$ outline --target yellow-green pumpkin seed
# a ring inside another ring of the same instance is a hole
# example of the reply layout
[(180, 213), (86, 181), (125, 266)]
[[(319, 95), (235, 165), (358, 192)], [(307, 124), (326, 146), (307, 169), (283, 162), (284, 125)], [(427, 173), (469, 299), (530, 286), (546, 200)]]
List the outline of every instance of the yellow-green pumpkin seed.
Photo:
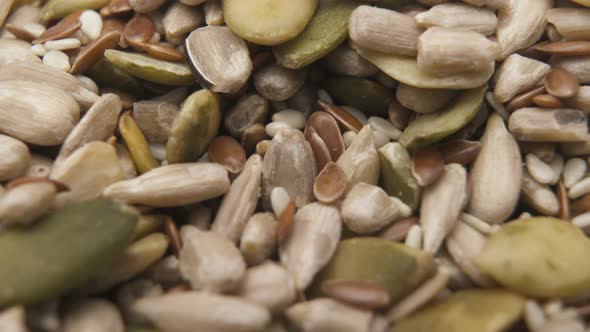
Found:
[(42, 21), (46, 22), (51, 20), (56, 19), (62, 18), (78, 10), (91, 9), (98, 9), (103, 7), (109, 4), (112, 0), (49, 0), (42, 8), (40, 13), (40, 17)]
[(523, 312), (526, 299), (519, 295), (503, 290), (464, 290), (456, 293), (443, 300), (420, 311), (402, 320), (392, 328), (390, 332), (429, 332), (433, 331), (440, 332), (503, 332), (519, 319)]
[(0, 281), (0, 307), (16, 304), (26, 304), (38, 302), (58, 296), (69, 290), (79, 286), (111, 263), (124, 251), (133, 232), (137, 218), (137, 213), (129, 207), (106, 199), (97, 199), (54, 211), (39, 220), (31, 227), (6, 230), (0, 233)]
[(394, 98), (394, 92), (369, 79), (352, 77), (341, 77), (326, 80), (323, 85), (337, 104), (351, 106), (360, 110), (369, 116), (374, 116), (387, 117), (388, 109)]
[(530, 296), (537, 297), (557, 298), (574, 296), (584, 294), (590, 290), (590, 261), (588, 257), (590, 253), (590, 241), (574, 224), (557, 219), (546, 217), (539, 217), (514, 221), (503, 226), (501, 230), (490, 237), (480, 255), (476, 260), (476, 265), (483, 271), (505, 286)]
[(405, 130), (398, 141), (408, 149), (416, 149), (427, 146), (444, 138), (458, 131), (471, 121), (480, 110), (487, 88), (487, 84), (474, 89), (466, 90), (449, 105), (439, 112), (421, 115), (415, 118)]
[(130, 114), (128, 112), (120, 116), (118, 128), (127, 146), (136, 167), (139, 173), (142, 174), (147, 172), (154, 168), (158, 167), (159, 165), (152, 155), (145, 137)]
[(166, 148), (167, 154), (167, 160), (169, 164), (196, 161), (206, 150), (210, 142), (217, 134), (220, 126), (221, 118), (220, 103), (218, 95), (208, 90), (204, 89), (194, 93), (186, 99), (177, 117), (173, 123)]
[(195, 80), (189, 67), (185, 64), (160, 60), (141, 54), (121, 51), (110, 49), (105, 51), (104, 55), (112, 64), (127, 73), (150, 82), (166, 85), (177, 86), (186, 86), (194, 84)]
[(434, 272), (434, 264), (432, 256), (425, 252), (408, 247), (402, 244), (378, 238), (351, 238), (340, 242), (331, 260), (315, 279), (310, 292), (316, 296), (322, 296), (321, 283), (327, 280), (356, 280), (372, 282), (387, 289), (393, 302), (397, 301), (410, 292)]
[(378, 150), (381, 163), (381, 175), (383, 188), (390, 196), (394, 196), (398, 198), (413, 209), (417, 208), (420, 202), (421, 190), (411, 170), (412, 164), (412, 159), (408, 151), (400, 144), (396, 142), (392, 142), (387, 144)]
[(343, 41), (348, 37), (348, 20), (353, 10), (357, 7), (358, 3), (352, 0), (321, 0), (314, 15), (303, 31), (295, 38), (272, 49), (279, 64), (285, 67), (293, 69), (301, 68), (320, 59), (337, 47)]
[(144, 93), (144, 88), (139, 80), (120, 69), (116, 67), (109, 61), (104, 58), (92, 66), (85, 74), (96, 82), (100, 87), (109, 87), (115, 89), (124, 91), (138, 97), (142, 97)]

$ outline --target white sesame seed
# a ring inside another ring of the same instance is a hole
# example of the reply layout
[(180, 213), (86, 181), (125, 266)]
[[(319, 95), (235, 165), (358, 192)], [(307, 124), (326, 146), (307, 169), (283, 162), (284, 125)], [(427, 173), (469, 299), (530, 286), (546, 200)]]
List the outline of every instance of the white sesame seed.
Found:
[(288, 205), (291, 199), (289, 193), (282, 187), (276, 187), (272, 189), (270, 197), (271, 204), (273, 211), (277, 217), (281, 214)]
[(568, 193), (568, 197), (571, 199), (575, 199), (580, 197), (590, 192), (590, 177), (587, 177), (575, 183), (569, 190)]
[(543, 311), (539, 304), (533, 300), (527, 300), (525, 307), (525, 320), (526, 324), (530, 331), (538, 331), (545, 323), (545, 319)]
[(45, 42), (44, 47), (49, 51), (60, 51), (79, 48), (81, 45), (81, 41), (75, 38), (66, 38), (64, 39), (54, 40)]
[(304, 128), (305, 124), (305, 117), (302, 112), (297, 111), (293, 110), (283, 110), (272, 115), (272, 121), (277, 122), (282, 122), (287, 124), (293, 128), (300, 129)]
[(415, 225), (410, 228), (405, 240), (405, 244), (410, 247), (417, 249), (421, 249), (422, 247), (422, 229), (419, 225)]
[(41, 44), (35, 44), (31, 46), (31, 51), (34, 55), (38, 56), (43, 57), (47, 52), (46, 48)]
[(36, 38), (39, 38), (46, 30), (45, 26), (42, 25), (37, 23), (26, 23), (28, 24), (24, 24), (22, 28), (27, 32)]
[(279, 131), (292, 128), (289, 124), (282, 122), (271, 122), (265, 126), (265, 131), (270, 137), (274, 137)]
[(80, 21), (82, 24), (80, 29), (85, 35), (89, 37), (89, 39), (94, 40), (99, 37), (103, 27), (103, 22), (101, 17), (96, 11), (92, 10), (85, 10), (80, 17)]
[(43, 63), (50, 66), (60, 69), (67, 72), (70, 70), (70, 66), (69, 57), (64, 53), (60, 51), (49, 51), (43, 58)]
[(563, 176), (564, 184), (566, 188), (570, 188), (576, 183), (582, 179), (587, 169), (587, 165), (586, 161), (581, 158), (573, 158), (568, 160), (564, 167)]

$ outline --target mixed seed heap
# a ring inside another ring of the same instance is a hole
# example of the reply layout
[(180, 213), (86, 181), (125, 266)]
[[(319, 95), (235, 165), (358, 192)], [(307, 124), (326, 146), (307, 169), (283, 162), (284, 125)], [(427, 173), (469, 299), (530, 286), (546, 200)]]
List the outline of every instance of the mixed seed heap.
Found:
[(0, 332), (21, 332), (590, 332), (590, 215), (589, 134), (590, 84), (590, 0), (67, 0), (0, 0)]

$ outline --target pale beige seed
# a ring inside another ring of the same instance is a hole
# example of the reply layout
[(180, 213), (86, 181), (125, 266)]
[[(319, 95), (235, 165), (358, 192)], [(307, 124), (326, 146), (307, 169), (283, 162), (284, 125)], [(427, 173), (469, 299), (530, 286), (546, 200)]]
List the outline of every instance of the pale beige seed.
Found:
[(210, 163), (185, 163), (163, 166), (152, 170), (136, 178), (115, 183), (106, 188), (104, 192), (105, 196), (125, 201), (131, 204), (140, 204), (158, 207), (186, 205), (199, 202), (223, 195), (229, 188), (230, 184), (227, 172), (221, 165)]
[(401, 301), (391, 308), (387, 315), (388, 320), (393, 323), (397, 322), (406, 317), (431, 301), (443, 291), (449, 282), (450, 274), (445, 268), (439, 267), (436, 274), (431, 278), (423, 283), (420, 287), (415, 290)]
[(64, 142), (56, 159), (55, 164), (62, 162), (76, 150), (85, 144), (94, 141), (103, 141), (112, 136), (117, 124), (119, 115), (122, 109), (122, 104), (120, 99), (117, 95), (111, 94), (103, 94), (97, 101), (88, 111), (82, 119), (70, 133)]
[(238, 287), (244, 275), (246, 269), (246, 265), (240, 252), (234, 243), (219, 234), (212, 232), (204, 232), (199, 230), (193, 226), (187, 225), (181, 228), (183, 246), (180, 252), (179, 259), (179, 264), (180, 270), (184, 278), (190, 282), (193, 289), (203, 289), (215, 292), (224, 292), (233, 290)]
[(492, 115), (489, 119), (481, 143), (481, 149), (471, 171), (471, 195), (469, 207), (469, 213), (489, 223), (496, 224), (503, 222), (511, 215), (518, 202), (520, 181), (522, 181), (521, 156), (517, 143), (507, 130), (503, 121), (498, 115)]
[(527, 154), (525, 158), (527, 169), (530, 175), (538, 182), (542, 184), (551, 184), (555, 182), (560, 177), (553, 171), (552, 167), (541, 160), (534, 154)]
[(460, 221), (446, 239), (446, 247), (449, 254), (460, 269), (476, 284), (482, 287), (492, 287), (496, 284), (493, 279), (478, 268), (474, 262), (482, 251), (487, 241), (486, 237), (462, 221)]
[(414, 249), (421, 250), (423, 246), (423, 232), (421, 226), (417, 225), (413, 225), (409, 230), (406, 236), (404, 243), (407, 246)]
[(270, 64), (256, 71), (253, 75), (253, 82), (257, 92), (266, 99), (273, 101), (283, 101), (289, 99), (296, 94), (304, 84), (306, 75), (305, 71), (289, 69), (283, 67), (275, 64)]
[(277, 237), (277, 231), (278, 221), (272, 213), (258, 213), (251, 216), (244, 229), (240, 241), (240, 249), (247, 264), (251, 266), (262, 263), (272, 255), (276, 249)]
[(401, 216), (401, 213), (398, 205), (394, 203), (384, 190), (379, 187), (363, 183), (358, 183), (350, 189), (342, 203), (341, 210), (342, 219), (349, 229), (358, 234), (370, 234), (379, 231)]
[(499, 52), (499, 48), (497, 43), (489, 40), (484, 36), (476, 32), (456, 29), (437, 27), (432, 27), (420, 35), (418, 45), (418, 54), (417, 63), (419, 69), (439, 77), (442, 77), (459, 73), (484, 71), (496, 58)]
[(0, 134), (0, 181), (5, 181), (10, 180), (22, 175), (27, 171), (31, 158), (31, 154), (26, 144), (12, 137)]
[(576, 199), (590, 192), (590, 177), (587, 177), (577, 182), (573, 185), (571, 187), (568, 192), (568, 197), (571, 199)]
[(501, 48), (501, 58), (505, 58), (516, 51), (524, 49), (534, 44), (541, 36), (545, 30), (546, 22), (545, 17), (547, 12), (553, 5), (553, 0), (520, 0), (518, 1), (508, 1), (506, 6), (498, 10), (498, 24), (496, 33), (499, 44)]
[(391, 301), (391, 298), (386, 288), (373, 282), (364, 280), (346, 280), (330, 279), (322, 282), (321, 289), (323, 293), (332, 298), (339, 301), (362, 309), (375, 310), (382, 309), (388, 307)]
[(312, 281), (316, 273), (320, 271), (332, 256), (340, 239), (341, 227), (341, 221), (338, 209), (318, 203), (311, 203), (298, 210), (294, 217), (293, 227), (290, 236), (280, 246), (280, 258), (281, 264), (291, 272), (295, 282), (297, 290), (302, 291), (306, 289)]
[(585, 113), (579, 110), (565, 109), (522, 108), (512, 113), (509, 119), (509, 129), (513, 136), (519, 141), (546, 142), (575, 142), (584, 141), (588, 134), (587, 121)]
[(263, 206), (270, 209), (270, 196), (273, 189), (278, 186), (285, 188), (298, 207), (302, 207), (313, 200), (313, 183), (317, 173), (315, 160), (311, 148), (300, 131), (292, 129), (286, 129), (279, 132), (273, 139), (264, 157), (263, 166), (262, 192)]
[(0, 27), (2, 27), (6, 18), (7, 18), (15, 1), (13, 0), (5, 0), (7, 1), (3, 1), (0, 5)]
[(567, 161), (565, 165), (562, 177), (563, 177), (564, 184), (566, 188), (570, 188), (576, 183), (582, 179), (586, 173), (587, 169), (587, 164), (585, 160), (581, 158), (572, 158)]
[(462, 213), (459, 218), (460, 220), (474, 229), (483, 234), (486, 235), (492, 234), (493, 230), (492, 226), (488, 223), (470, 214), (466, 213)]
[(128, 282), (120, 286), (117, 291), (117, 304), (125, 321), (131, 324), (143, 325), (149, 323), (135, 311), (133, 305), (136, 301), (146, 297), (163, 295), (163, 291), (162, 286), (158, 283), (152, 280), (145, 278), (138, 278), (138, 279)]
[(372, 126), (368, 125), (363, 128), (355, 137), (349, 148), (348, 147), (336, 162), (342, 169), (346, 175), (349, 188), (351, 188), (358, 183), (366, 183), (372, 185), (376, 185), (379, 177), (380, 167), (380, 163), (375, 144)]
[(396, 93), (397, 100), (402, 106), (419, 113), (431, 113), (439, 110), (447, 104), (456, 96), (456, 91), (444, 89), (427, 89), (414, 87), (406, 84), (400, 83), (397, 88)]
[(262, 158), (258, 155), (254, 153), (245, 164), (243, 170), (240, 174), (233, 182), (224, 197), (218, 210), (212, 226), (212, 231), (219, 234), (236, 243), (240, 240), (243, 230), (256, 208), (261, 189), (262, 163)]
[[(19, 80), (0, 81), (0, 119), (0, 131), (24, 142), (41, 145), (58, 145), (62, 143), (79, 119), (79, 106), (72, 97), (62, 90), (45, 84)], [(2, 69), (9, 67), (5, 65)]]
[(265, 263), (248, 269), (245, 274), (243, 279), (236, 291), (236, 295), (249, 301), (263, 306), (272, 312), (279, 312), (291, 304), (296, 301), (296, 292), (294, 280), (290, 274), (286, 269), (274, 262), (269, 261)]
[(287, 207), (291, 201), (290, 195), (285, 188), (277, 186), (277, 187), (273, 188), (271, 192), (270, 199), (271, 206), (273, 211), (278, 218), (282, 213)]
[(115, 148), (111, 145), (103, 142), (95, 141), (86, 144), (75, 151), (61, 162), (53, 167), (50, 178), (66, 184), (70, 187), (71, 191), (58, 194), (56, 201), (56, 206), (61, 207), (71, 204), (95, 198), (100, 196), (105, 188), (112, 184), (124, 179), (124, 175), (117, 156)]
[(42, 62), (36, 55), (33, 51), (30, 43), (21, 40), (0, 38), (0, 67), (11, 63), (24, 61), (25, 62), (31, 62), (40, 63)]
[(203, 14), (200, 7), (192, 7), (179, 2), (173, 2), (167, 9), (163, 17), (162, 23), (168, 40), (172, 40), (184, 37), (187, 34), (191, 32), (205, 23)]
[(548, 185), (543, 185), (534, 180), (525, 169), (523, 172), (523, 180), (521, 188), (521, 192), (523, 201), (538, 212), (542, 214), (551, 216), (556, 215), (559, 211), (559, 203), (556, 196)]
[(129, 179), (137, 177), (137, 171), (133, 160), (129, 151), (125, 145), (117, 143), (115, 146), (116, 151), (119, 162), (124, 175), (124, 179)]
[(494, 12), (488, 8), (478, 7), (462, 3), (444, 3), (434, 6), (425, 12), (417, 14), (415, 18), (417, 25), (426, 28), (436, 26), (468, 30), (477, 32), (487, 36), (495, 33), (497, 23), (497, 18)]
[(47, 52), (43, 57), (43, 64), (47, 67), (49, 67), (60, 70), (64, 72), (69, 72), (71, 68), (69, 57), (64, 52), (60, 51), (53, 50)]
[(306, 120), (305, 116), (302, 112), (295, 110), (286, 109), (273, 114), (272, 120), (276, 122), (283, 122), (287, 124), (292, 128), (299, 129), (304, 129)]
[(319, 298), (311, 301), (303, 302), (298, 303), (288, 308), (285, 312), (286, 317), (297, 327), (302, 331), (311, 332), (336, 331), (348, 331), (369, 332), (373, 318), (373, 314), (371, 311), (358, 309), (327, 298)]
[(315, 179), (313, 189), (314, 196), (321, 202), (327, 204), (333, 203), (342, 197), (346, 191), (347, 185), (346, 176), (341, 168), (335, 162), (328, 162)]
[(590, 39), (590, 9), (574, 8), (553, 8), (547, 11), (547, 21), (553, 25), (559, 33), (562, 36), (569, 41), (582, 40), (586, 40)]
[(3, 309), (0, 313), (0, 327), (9, 332), (29, 332), (27, 325), (27, 318), (24, 306), (13, 306)]
[(413, 17), (391, 10), (368, 6), (359, 6), (353, 11), (349, 21), (349, 36), (352, 41), (362, 47), (370, 50), (393, 54), (412, 56), (416, 56), (418, 51), (418, 38), (424, 30), (416, 25)]
[(89, 298), (76, 301), (67, 306), (64, 317), (63, 330), (65, 332), (93, 331), (100, 332), (123, 332), (125, 329), (121, 314), (116, 306), (107, 300), (95, 298)]
[(457, 164), (445, 165), (445, 171), (441, 178), (434, 184), (424, 190), (422, 197), (420, 223), (423, 229), (424, 235), (424, 250), (431, 253), (436, 253), (442, 244), (444, 239), (452, 230), (456, 224), (457, 219), (467, 200), (467, 177), (466, 170), (461, 166)]
[(518, 94), (529, 90), (533, 88), (546, 76), (551, 67), (545, 63), (516, 54), (510, 54), (504, 61), (497, 71), (494, 76), (495, 85), (494, 90), (495, 97), (502, 103), (506, 102)]
[(578, 92), (574, 97), (563, 100), (567, 106), (574, 109), (578, 109), (582, 110), (587, 113), (590, 113), (590, 86), (580, 86)]
[(227, 332), (246, 332), (261, 331), (271, 321), (271, 313), (264, 307), (236, 297), (220, 295), (206, 292), (187, 291), (167, 294), (162, 296), (156, 296), (144, 298), (136, 302), (135, 308), (138, 312), (151, 321), (161, 330), (172, 332), (210, 331)]
[(33, 183), (23, 184), (8, 190), (0, 197), (0, 224), (5, 226), (22, 225), (30, 223), (40, 216), (47, 212), (54, 204), (57, 191), (56, 186), (49, 182), (35, 182)]

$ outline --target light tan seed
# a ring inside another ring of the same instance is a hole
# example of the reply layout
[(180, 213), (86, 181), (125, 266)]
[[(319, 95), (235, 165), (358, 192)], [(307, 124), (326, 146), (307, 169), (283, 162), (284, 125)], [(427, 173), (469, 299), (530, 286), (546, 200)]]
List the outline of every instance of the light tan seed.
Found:
[(54, 204), (57, 191), (56, 185), (49, 181), (24, 183), (8, 189), (0, 198), (0, 224), (5, 226), (22, 225), (30, 223), (40, 216), (46, 213)]
[(338, 209), (317, 202), (309, 204), (298, 210), (294, 218), (293, 227), (291, 234), (286, 241), (281, 244), (279, 253), (281, 264), (291, 272), (295, 282), (297, 290), (302, 291), (308, 287), (316, 274), (327, 264), (335, 251), (340, 238), (342, 223)]
[(549, 0), (523, 0), (519, 1), (509, 1), (505, 2), (506, 5), (499, 9), (497, 14), (498, 18), (498, 24), (496, 33), (498, 41), (501, 48), (501, 58), (505, 58), (516, 51), (524, 49), (534, 44), (541, 36), (545, 30), (546, 22), (545, 17), (547, 12), (553, 5), (553, 1)]
[(559, 175), (554, 172), (550, 165), (547, 164), (538, 158), (536, 155), (530, 153), (526, 155), (525, 160), (528, 172), (536, 181), (542, 184), (551, 184), (555, 182), (559, 179)]
[(572, 74), (566, 70), (559, 68), (555, 68), (550, 71), (547, 75), (545, 83), (545, 87), (548, 93), (556, 97), (563, 98), (568, 98), (573, 97), (579, 92), (580, 83), (576, 77)]
[(445, 165), (445, 171), (441, 178), (433, 185), (425, 189), (422, 198), (420, 222), (422, 226), (424, 234), (424, 250), (431, 253), (436, 253), (442, 244), (445, 237), (451, 232), (455, 225), (458, 217), (465, 204), (467, 199), (467, 177), (466, 170), (461, 166), (457, 164)]
[(244, 150), (236, 140), (228, 136), (218, 136), (211, 141), (208, 148), (208, 156), (211, 161), (222, 165), (230, 172), (236, 174), (241, 172), (246, 162), (246, 154)]
[(590, 28), (590, 9), (572, 8), (553, 8), (547, 11), (547, 21), (553, 25), (562, 37), (569, 41), (586, 40), (590, 39), (590, 33), (588, 32)]
[(18, 177), (22, 175), (26, 172), (31, 159), (31, 154), (26, 144), (12, 137), (0, 134), (0, 181), (7, 181)]
[(328, 298), (319, 298), (305, 302), (300, 302), (288, 308), (284, 313), (290, 322), (298, 328), (310, 332), (333, 331), (368, 331), (374, 316), (371, 311), (358, 309)]
[(553, 216), (559, 214), (559, 203), (556, 196), (548, 185), (543, 185), (534, 180), (525, 169), (523, 172), (523, 180), (521, 190), (522, 198), (525, 203), (541, 214)]
[(240, 241), (240, 248), (245, 260), (250, 266), (259, 264), (263, 262), (271, 256), (275, 252), (277, 243), (277, 230), (278, 222), (273, 213), (258, 213), (251, 216), (244, 229)]
[(475, 264), (475, 260), (483, 250), (487, 240), (485, 236), (462, 221), (460, 221), (446, 239), (446, 248), (452, 258), (459, 268), (476, 284), (482, 287), (492, 287), (496, 284), (490, 276), (482, 272)]
[(104, 190), (105, 196), (125, 201), (131, 204), (141, 204), (150, 206), (161, 207), (185, 205), (199, 202), (223, 195), (228, 190), (230, 185), (227, 171), (221, 166), (217, 164), (200, 162), (169, 165), (156, 168), (136, 178), (115, 183)]
[(356, 307), (358, 307), (369, 310), (376, 310), (385, 308), (389, 305), (391, 300), (388, 291), (381, 286), (372, 282), (363, 280), (326, 280), (321, 285), (322, 291), (328, 296), (334, 299)]
[(563, 182), (566, 188), (570, 188), (576, 183), (582, 179), (586, 173), (587, 165), (586, 161), (581, 158), (572, 158), (567, 161), (564, 168), (563, 175)]
[(579, 181), (573, 185), (572, 186), (569, 190), (568, 195), (570, 199), (576, 199), (588, 193), (590, 193), (590, 177), (585, 177), (585, 178)]
[(341, 205), (341, 213), (343, 221), (350, 230), (358, 234), (371, 234), (381, 230), (399, 217), (402, 217), (402, 212), (400, 206), (395, 198), (388, 196), (384, 190), (376, 186), (363, 183), (358, 183), (350, 189)]
[(336, 162), (346, 174), (349, 187), (350, 189), (356, 184), (361, 182), (373, 185), (376, 185), (379, 177), (380, 167), (380, 161), (376, 149), (372, 126), (366, 125), (355, 137), (351, 145), (340, 157)]
[(395, 11), (382, 8), (367, 6), (360, 6), (353, 11), (349, 21), (349, 31), (350, 39), (356, 44), (364, 48), (385, 53), (413, 56), (417, 56), (417, 50), (418, 38), (424, 30), (416, 25), (413, 17), (399, 13)]
[(415, 152), (412, 161), (412, 173), (420, 186), (425, 187), (435, 182), (444, 172), (444, 165), (445, 163), (442, 155), (440, 151), (433, 147), (428, 147), (426, 148)]
[(557, 41), (559, 42), (554, 42), (536, 45), (535, 48), (536, 50), (547, 53), (556, 55), (575, 56), (579, 56), (590, 55), (590, 41)]
[(291, 304), (296, 300), (296, 293), (295, 284), (291, 275), (285, 268), (271, 261), (259, 265), (248, 269), (241, 283), (236, 292), (236, 295), (254, 303), (261, 305), (267, 308), (272, 312), (279, 312)]
[(106, 331), (121, 332), (125, 331), (123, 320), (117, 306), (107, 300), (101, 299), (88, 298), (76, 301), (67, 306), (65, 311), (63, 325), (63, 331), (68, 332), (83, 331), (93, 329), (98, 325)]
[(28, 325), (26, 312), (24, 306), (11, 306), (13, 307), (4, 308), (0, 313), (0, 326), (1, 326), (11, 332), (28, 332), (27, 324)]
[(334, 162), (329, 162), (318, 175), (315, 180), (313, 190), (315, 196), (320, 202), (328, 204), (333, 203), (343, 196), (346, 191), (346, 176), (340, 167)]
[(53, 164), (53, 159), (43, 156), (39, 154), (33, 153), (27, 169), (25, 175), (25, 176), (30, 177), (48, 177), (51, 171)]
[(498, 101), (503, 103), (508, 101), (519, 94), (534, 88), (547, 74), (550, 70), (550, 66), (545, 63), (516, 54), (512, 54), (506, 58), (495, 74), (494, 79), (495, 80), (494, 95)]
[(413, 226), (418, 224), (419, 221), (417, 217), (408, 217), (394, 222), (392, 225), (382, 231), (379, 235), (379, 237), (392, 241), (400, 241), (404, 240), (409, 231)]
[(417, 25), (426, 28), (436, 26), (461, 29), (473, 31), (486, 35), (490, 35), (495, 32), (497, 24), (497, 18), (494, 12), (488, 8), (480, 7), (476, 7), (468, 4), (460, 3), (445, 3), (434, 6), (425, 12), (417, 14), (415, 18)]
[(256, 208), (261, 189), (262, 158), (257, 154), (251, 156), (245, 164), (243, 170), (240, 174), (233, 182), (223, 199), (217, 213), (211, 229), (215, 232), (223, 236), (236, 243), (238, 242), (240, 238), (248, 220), (254, 212)]
[(521, 108), (510, 115), (508, 126), (510, 131), (515, 138), (520, 141), (545, 142), (575, 142), (584, 141), (588, 134), (587, 121), (585, 113), (579, 110), (565, 109)]
[(215, 292), (222, 292), (231, 291), (238, 287), (245, 273), (246, 267), (240, 252), (237, 248), (234, 243), (220, 235), (213, 232), (207, 232), (201, 231), (194, 227), (188, 225), (182, 227), (181, 232), (183, 246), (179, 258), (179, 265), (181, 273), (185, 279), (189, 281), (193, 289), (203, 289)]
[(201, 26), (205, 23), (203, 14), (201, 8), (189, 6), (179, 2), (173, 2), (167, 9), (163, 16), (162, 23), (165, 31), (166, 37), (169, 41), (183, 37), (192, 31)]
[(0, 27), (2, 27), (6, 18), (7, 18), (15, 1), (13, 0), (6, 0), (8, 1), (3, 1), (0, 5)]
[(417, 88), (406, 84), (400, 83), (397, 88), (396, 93), (397, 101), (405, 107), (419, 113), (431, 113), (441, 109), (443, 107), (452, 99), (456, 96), (456, 91), (443, 89), (429, 89)]

